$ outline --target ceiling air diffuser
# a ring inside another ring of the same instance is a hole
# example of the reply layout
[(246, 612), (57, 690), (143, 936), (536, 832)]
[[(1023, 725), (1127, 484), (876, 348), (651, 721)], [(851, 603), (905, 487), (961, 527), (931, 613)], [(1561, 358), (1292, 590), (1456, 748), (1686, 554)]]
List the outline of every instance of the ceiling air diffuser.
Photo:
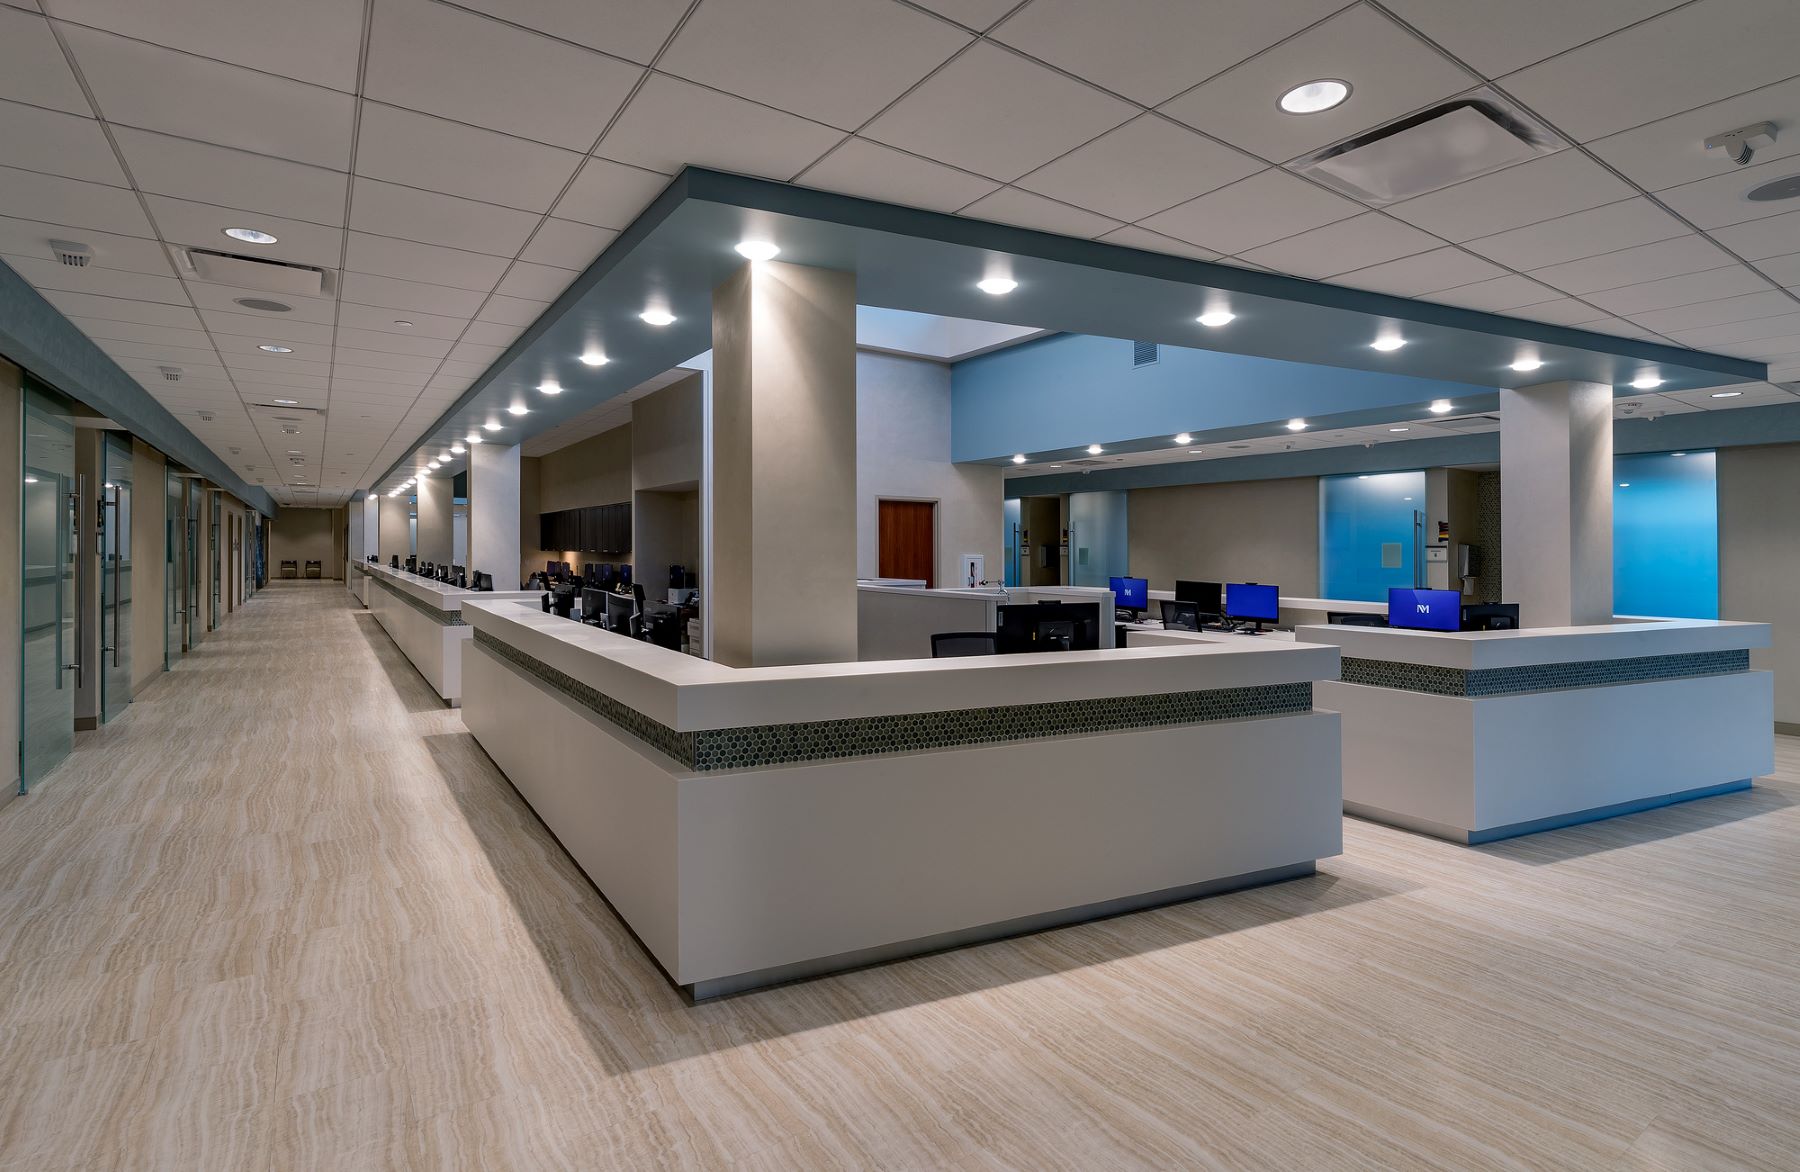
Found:
[(1381, 206), (1433, 191), (1557, 150), (1560, 144), (1548, 129), (1496, 96), (1476, 95), (1455, 99), (1362, 134), (1289, 165), (1364, 202)]

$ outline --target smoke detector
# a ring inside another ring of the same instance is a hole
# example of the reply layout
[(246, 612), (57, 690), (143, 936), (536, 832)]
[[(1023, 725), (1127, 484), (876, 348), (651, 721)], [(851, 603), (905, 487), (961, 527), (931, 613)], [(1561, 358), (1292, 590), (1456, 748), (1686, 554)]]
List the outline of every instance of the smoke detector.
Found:
[(1287, 165), (1294, 171), (1311, 177), (1361, 201), (1378, 206), (1421, 195), (1555, 151), (1562, 145), (1551, 129), (1491, 89), (1483, 89), (1366, 132)]
[(92, 247), (84, 243), (58, 239), (51, 239), (48, 243), (56, 259), (62, 264), (74, 267), (84, 267), (88, 265), (93, 255)]
[(182, 377), (183, 373), (183, 369), (179, 367), (169, 366), (159, 366), (158, 369), (165, 381), (178, 382)]

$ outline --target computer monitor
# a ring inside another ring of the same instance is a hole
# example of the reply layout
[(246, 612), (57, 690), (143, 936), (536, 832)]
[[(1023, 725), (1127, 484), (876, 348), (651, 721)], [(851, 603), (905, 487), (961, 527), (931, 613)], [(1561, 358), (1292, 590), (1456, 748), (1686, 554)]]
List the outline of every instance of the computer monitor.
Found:
[(1200, 629), (1200, 613), (1196, 604), (1190, 601), (1178, 601), (1163, 600), (1160, 605), (1162, 622), (1165, 629), (1196, 631)]
[(1253, 623), (1255, 633), (1261, 633), (1262, 623), (1273, 623), (1278, 620), (1279, 604), (1278, 588), (1274, 585), (1251, 583), (1231, 583), (1224, 586), (1223, 608), (1226, 616), (1237, 621)]
[(1097, 603), (1077, 603), (1055, 604), (1034, 603), (1001, 605), (998, 609), (996, 647), (999, 654), (1062, 650), (1098, 650), (1100, 609)]
[(492, 592), (494, 588), (491, 573), (476, 571), (472, 577), (472, 588), (477, 591)]
[(582, 618), (584, 622), (598, 623), (603, 620), (606, 604), (606, 592), (593, 586), (584, 586), (580, 591)]
[(1109, 586), (1115, 596), (1116, 607), (1142, 613), (1148, 606), (1148, 583), (1146, 579), (1140, 578), (1115, 576), (1109, 578)]
[(1462, 621), (1462, 600), (1459, 591), (1406, 588), (1390, 588), (1388, 595), (1388, 622), (1390, 627), (1420, 630), (1445, 631), (1458, 631)]
[(615, 570), (619, 586), (630, 587), (633, 581), (631, 564), (621, 563), (616, 565)]
[(390, 568), (397, 569), (401, 566), (399, 555), (391, 555)]
[(407, 572), (412, 573), (417, 571), (417, 560), (416, 556), (410, 555), (405, 559), (405, 568)]
[(1223, 589), (1220, 583), (1199, 581), (1177, 580), (1175, 584), (1175, 601), (1193, 603), (1201, 616), (1216, 618), (1223, 615)]
[(1498, 603), (1494, 604), (1467, 604), (1461, 607), (1461, 629), (1465, 631), (1519, 630), (1519, 604)]
[(604, 597), (605, 624), (608, 629), (620, 634), (630, 635), (630, 620), (636, 612), (636, 604), (632, 598), (614, 593), (606, 593)]

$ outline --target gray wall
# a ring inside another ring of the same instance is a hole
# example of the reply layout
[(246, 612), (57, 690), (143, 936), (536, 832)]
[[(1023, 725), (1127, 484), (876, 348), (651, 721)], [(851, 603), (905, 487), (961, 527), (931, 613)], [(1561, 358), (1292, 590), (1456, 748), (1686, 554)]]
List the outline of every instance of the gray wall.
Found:
[(271, 579), (280, 578), (280, 561), (294, 560), (303, 576), (307, 560), (321, 561), (324, 577), (341, 579), (345, 571), (343, 562), (336, 559), (337, 552), (342, 549), (341, 537), (345, 513), (340, 509), (304, 507), (283, 507), (272, 524), (268, 554), (268, 571)]
[(983, 554), (989, 581), (1001, 581), (1003, 570), (1002, 476), (1000, 467), (950, 464), (950, 368), (937, 363), (864, 351), (857, 354), (857, 576), (867, 578), (878, 576), (878, 503), (882, 498), (936, 502), (936, 582), (941, 586), (958, 583), (962, 553)]
[(1285, 596), (1314, 597), (1319, 587), (1317, 478), (1311, 477), (1218, 484), (1201, 484), (1132, 490), (1129, 512), (1131, 573), (1149, 579), (1150, 589), (1170, 590), (1177, 578), (1213, 581), (1253, 581), (1277, 585)]
[(1800, 541), (1795, 519), (1800, 516), (1800, 445), (1719, 449), (1717, 466), (1719, 511), (1721, 618), (1773, 623), (1774, 649), (1753, 653), (1753, 666), (1775, 671), (1775, 719), (1782, 724), (1800, 725)]

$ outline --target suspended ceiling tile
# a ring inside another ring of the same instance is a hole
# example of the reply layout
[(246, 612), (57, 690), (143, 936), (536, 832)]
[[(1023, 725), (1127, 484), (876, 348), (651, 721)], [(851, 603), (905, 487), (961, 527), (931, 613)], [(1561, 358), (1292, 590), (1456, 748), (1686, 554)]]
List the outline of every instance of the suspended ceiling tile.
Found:
[(1410, 225), (1370, 211), (1242, 253), (1242, 258), (1284, 273), (1318, 279), (1441, 247), (1442, 240)]
[(1509, 313), (1521, 306), (1540, 305), (1555, 297), (1556, 290), (1523, 276), (1511, 274), (1431, 293), (1428, 298), (1435, 302), (1496, 313)]
[[(69, 320), (89, 338), (101, 342), (111, 340), (203, 348), (211, 347), (211, 340), (196, 317), (190, 329), (170, 325), (126, 322), (69, 314)], [(216, 354), (209, 360), (216, 366), (218, 361)]]
[(0, 142), (5, 144), (4, 158), (8, 166), (121, 187), (129, 186), (125, 175), (100, 124), (91, 117), (7, 101), (0, 101)]
[(849, 131), (876, 115), (972, 39), (963, 31), (892, 0), (738, 0), (731, 4), (698, 6), (656, 64), (660, 70)]
[(531, 263), (566, 268), (585, 269), (617, 235), (615, 231), (548, 217), (538, 227), (530, 241), (519, 254), (519, 259)]
[(1227, 254), (1235, 254), (1346, 218), (1363, 210), (1362, 206), (1287, 172), (1272, 168), (1140, 221), (1143, 227)]
[(1533, 277), (1567, 292), (1578, 295), (1732, 265), (1735, 259), (1702, 236), (1692, 234), (1534, 270)]
[(133, 192), (111, 186), (0, 166), (0, 215), (70, 227), (90, 228), (122, 235), (148, 237), (155, 235)]
[(89, 116), (93, 112), (44, 17), (12, 7), (0, 6), (0, 97)]
[[(342, 226), (348, 182), (345, 173), (122, 126), (114, 128), (114, 135), (141, 191), (323, 225)], [(218, 246), (248, 251), (242, 241)]]
[(1772, 120), (1783, 130), (1773, 142), (1757, 146), (1755, 158), (1759, 163), (1800, 154), (1800, 136), (1785, 131), (1800, 124), (1800, 78), (1792, 78), (1589, 143), (1589, 149), (1629, 179), (1653, 191), (1732, 172), (1734, 165), (1721, 150), (1707, 150), (1703, 140), (1726, 129)]
[(363, 305), (346, 301), (338, 307), (338, 325), (354, 329), (396, 333), (419, 338), (436, 338), (452, 340), (459, 336), (468, 318), (436, 315), (413, 310), (403, 311), (380, 307)]
[(641, 169), (672, 174), (691, 164), (784, 180), (803, 170), (843, 138), (842, 132), (815, 122), (657, 73), (645, 82), (594, 153)]
[(1099, 5), (1086, 0), (1035, 0), (1010, 17), (992, 34), (994, 38), (1145, 105), (1158, 104), (1290, 36), (1343, 6), (1341, 0), (1219, 0), (1201, 5), (1188, 0), (1119, 0)]
[(1708, 349), (1737, 342), (1754, 340), (1800, 332), (1800, 305), (1792, 311), (1771, 316), (1676, 331), (1670, 335), (1678, 342), (1691, 347)]
[(1685, 235), (1691, 229), (1647, 199), (1639, 198), (1622, 201), (1468, 241), (1464, 247), (1514, 269), (1532, 271), (1562, 262), (1618, 251), (1629, 247)]
[[(1374, 8), (1356, 4), (1160, 107), (1165, 113), (1244, 150), (1273, 161), (1293, 159), (1469, 89), (1480, 81)], [(1321, 78), (1342, 79), (1351, 85), (1351, 98), (1333, 109), (1301, 117), (1286, 112), (1278, 105), (1280, 97), (1295, 86)]]
[(449, 340), (394, 332), (357, 329), (340, 324), (335, 337), (339, 355), (348, 356), (359, 350), (440, 359), (448, 353), (453, 343)]
[(359, 175), (482, 202), (538, 213), (547, 211), (584, 160), (579, 153), (493, 131), (368, 101), (363, 107), (354, 168)]
[(1024, 176), (1017, 186), (1124, 221), (1135, 221), (1256, 173), (1264, 167), (1260, 161), (1159, 116), (1146, 113)]
[(3, 258), (9, 266), (39, 290), (53, 289), (82, 292), (178, 305), (189, 305), (182, 283), (171, 275), (162, 276), (101, 267), (95, 265), (71, 266), (52, 260), (8, 255)]
[(64, 25), (63, 33), (103, 116), (110, 121), (339, 170), (348, 169), (355, 98), (344, 93), (214, 61), (77, 26)]
[(1003, 187), (998, 191), (977, 201), (963, 210), (962, 214), (977, 219), (1010, 224), (1067, 236), (1092, 238), (1122, 226), (1119, 221), (1011, 187)]
[[(168, 243), (332, 269), (339, 265), (343, 245), (343, 229), (158, 195), (142, 197), (163, 237)], [(225, 235), (226, 228), (252, 227), (278, 236), (276, 244), (247, 246)]]
[(585, 153), (644, 72), (638, 66), (482, 16), (424, 0), (383, 0), (375, 5), (364, 94), (374, 100), (448, 118)]
[(105, 320), (198, 330), (201, 322), (194, 310), (188, 307), (147, 302), (82, 293), (51, 290), (43, 292), (44, 298), (67, 316), (100, 318)]
[(1011, 181), (1133, 117), (1136, 109), (1121, 100), (984, 41), (956, 58), (864, 128), (863, 136), (976, 173), (1001, 180)]
[(1677, 6), (1682, 0), (1583, 0), (1575, 5), (1562, 0), (1511, 0), (1501, 5), (1488, 0), (1389, 0), (1388, 7), (1404, 20), (1489, 77), (1497, 77), (1565, 51)]
[(1724, 227), (1708, 233), (1712, 238), (1747, 260), (1755, 261), (1792, 252), (1795, 248), (1795, 242), (1800, 239), (1800, 209)]
[(953, 212), (997, 189), (999, 185), (994, 181), (861, 138), (849, 138), (810, 168), (796, 180), (804, 186), (942, 212)]
[[(157, 275), (171, 275), (174, 271), (161, 245), (154, 240), (136, 236), (126, 236), (84, 229), (78, 239), (94, 250), (88, 266)], [(0, 217), (0, 253), (48, 261), (54, 260), (48, 240), (69, 238), (69, 227), (27, 219)]]
[(642, 64), (649, 64), (679, 22), (686, 7), (666, 0), (462, 0), (463, 7), (479, 10), (523, 26)]
[(479, 315), (479, 320), (524, 328), (533, 324), (549, 306), (549, 302), (498, 295), (489, 298)]
[(1215, 262), (1221, 258), (1219, 253), (1134, 225), (1127, 225), (1101, 237), (1105, 242), (1146, 251), (1162, 253)]
[(1773, 316), (1794, 311), (1794, 299), (1778, 291), (1772, 290), (1666, 309), (1655, 310), (1634, 314), (1633, 318), (1639, 325), (1663, 333), (1674, 330), (1685, 330)]
[(1796, 167), (1791, 159), (1777, 159), (1766, 163), (1757, 163), (1706, 179), (1659, 191), (1655, 194), (1674, 211), (1702, 229), (1718, 228), (1751, 220), (1781, 215), (1792, 210), (1793, 204), (1788, 201), (1752, 201), (1747, 192), (1772, 180), (1787, 178), (1795, 173)]
[(254, 339), (256, 343), (314, 347), (330, 347), (334, 334), (331, 325), (304, 321), (287, 314), (257, 314), (244, 312), (235, 310), (201, 310), (201, 319), (213, 333)]
[(510, 258), (518, 252), (541, 218), (536, 214), (360, 177), (352, 182), (351, 227), (358, 231)]
[(363, 0), (308, 0), (302, 5), (286, 0), (161, 0), (157, 3), (118, 3), (113, 0), (55, 0), (55, 18), (98, 27), (133, 38), (347, 92), (355, 91), (357, 62), (362, 38), (364, 9)]
[(1579, 152), (1566, 150), (1394, 204), (1387, 209), (1391, 214), (1457, 243), (1625, 199), (1635, 194), (1631, 186)]
[(1504, 275), (1504, 269), (1457, 249), (1446, 247), (1340, 275), (1334, 278), (1333, 283), (1403, 296), (1417, 296), (1466, 285)]
[[(498, 280), (507, 265), (506, 259), (478, 253), (351, 231), (348, 235), (345, 269), (345, 296), (350, 297), (350, 289), (371, 290), (369, 283), (349, 279), (354, 272), (399, 279), (408, 284), (421, 283), (487, 293)], [(393, 285), (382, 286), (392, 297)], [(450, 299), (446, 297), (438, 304), (448, 304)], [(367, 293), (356, 299), (367, 301)]]
[(1583, 298), (1616, 314), (1637, 316), (1647, 311), (1665, 309), (1757, 292), (1768, 288), (1768, 282), (1746, 267), (1735, 264), (1703, 272), (1692, 273), (1586, 294)]
[(467, 319), (474, 314), (485, 299), (486, 292), (350, 271), (346, 271), (341, 278), (343, 301), (370, 307), (393, 310), (400, 316), (413, 311)]
[(559, 296), (578, 275), (579, 271), (566, 268), (516, 261), (495, 288), (494, 293), (501, 295), (550, 301)]

